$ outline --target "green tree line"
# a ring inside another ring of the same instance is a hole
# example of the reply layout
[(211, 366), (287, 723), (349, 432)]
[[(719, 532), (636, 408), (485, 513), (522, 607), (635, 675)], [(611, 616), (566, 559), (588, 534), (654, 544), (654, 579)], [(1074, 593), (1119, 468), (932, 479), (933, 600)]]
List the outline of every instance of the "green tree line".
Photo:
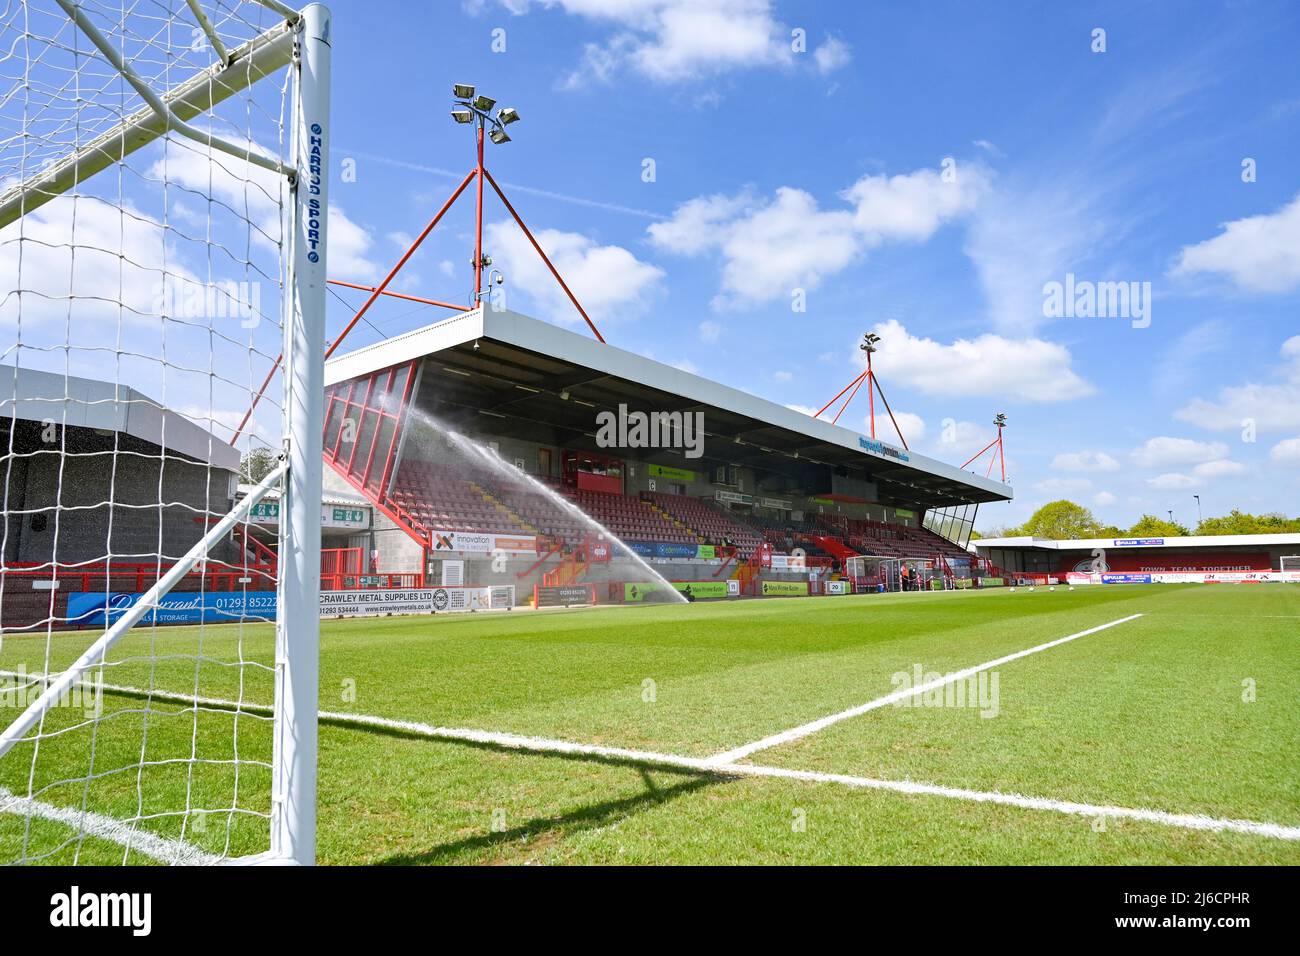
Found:
[(1300, 533), (1300, 517), (1289, 518), (1279, 513), (1256, 515), (1234, 509), (1224, 516), (1205, 518), (1193, 528), (1145, 513), (1130, 527), (1124, 528), (1101, 523), (1089, 509), (1074, 502), (1063, 499), (1043, 505), (1022, 526), (994, 528), (975, 533), (974, 537), (1032, 536), (1053, 539), (1136, 537), (1170, 537), (1191, 535), (1227, 535), (1283, 533)]

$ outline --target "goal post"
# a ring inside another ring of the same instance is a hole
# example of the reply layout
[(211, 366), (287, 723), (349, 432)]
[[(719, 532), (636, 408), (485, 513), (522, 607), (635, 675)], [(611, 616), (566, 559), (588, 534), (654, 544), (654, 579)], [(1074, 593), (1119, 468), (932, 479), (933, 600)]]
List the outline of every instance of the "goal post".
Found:
[[(329, 10), (317, 3), (295, 10), (276, 0), (17, 0), (0, 8), (0, 477), (5, 509), (0, 534), (0, 863), (229, 862), (312, 863), (315, 858), (320, 552), (331, 40)], [(236, 424), (269, 375), (280, 380), (247, 428)]]
[(1279, 558), (1279, 562), (1280, 580), (1283, 582), (1294, 583), (1300, 583), (1300, 555), (1284, 555)]

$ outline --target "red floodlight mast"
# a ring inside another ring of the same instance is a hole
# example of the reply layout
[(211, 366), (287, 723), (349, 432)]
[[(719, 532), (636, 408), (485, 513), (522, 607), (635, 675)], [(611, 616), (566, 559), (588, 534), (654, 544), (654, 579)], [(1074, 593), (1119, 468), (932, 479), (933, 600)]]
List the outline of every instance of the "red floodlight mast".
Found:
[(1002, 413), (998, 413), (995, 418), (994, 423), (997, 428), (997, 437), (960, 467), (964, 468), (995, 448), (997, 454), (991, 454), (985, 477), (990, 477), (992, 468), (995, 461), (999, 462), (1002, 482), (1006, 483), (1006, 474), (1004, 450), (1003, 433), (1007, 420), (1006, 415)]
[[(604, 344), (605, 340), (583, 307), (484, 164), (484, 137), (499, 145), (511, 141), (505, 127), (519, 120), (519, 113), (513, 108), (500, 108), (493, 116), (491, 112), (497, 101), (476, 92), (472, 85), (456, 84), (452, 87), (455, 104), (450, 114), (457, 123), (474, 124), (476, 132), (476, 162), (451, 195), (403, 254), (378, 286), (369, 286), (333, 279), (327, 280), (330, 284), (371, 293), (326, 350), (325, 359), (329, 358), (381, 295), (464, 312), (465, 307), (449, 302), (388, 291), (389, 285), (472, 181), (476, 181), (475, 246), (472, 264), (474, 272), (474, 295), (471, 309), (481, 305), (483, 297), (483, 270), (491, 265), (491, 259), (483, 255), (482, 243), (484, 182), (489, 184), (584, 320), (597, 340)], [(282, 360), (281, 354), (273, 364), (230, 442), (234, 446), (246, 427)]]
[(831, 421), (833, 425), (837, 422), (864, 383), (868, 385), (870, 437), (876, 438), (874, 399), (878, 392), (904, 449), (910, 450), (893, 414), (879, 381), (872, 368), (872, 356), (882, 338), (874, 333), (866, 333), (859, 347), (866, 354), (867, 368), (847, 385), (812, 417), (817, 418), (848, 392), (848, 396)]

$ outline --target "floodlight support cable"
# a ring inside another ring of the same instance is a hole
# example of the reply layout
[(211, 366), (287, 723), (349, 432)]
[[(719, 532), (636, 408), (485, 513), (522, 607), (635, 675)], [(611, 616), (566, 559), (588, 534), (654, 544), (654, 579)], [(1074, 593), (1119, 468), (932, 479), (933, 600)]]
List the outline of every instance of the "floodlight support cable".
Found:
[[(380, 293), (385, 296), (417, 303), (436, 306), (460, 312), (466, 311), (466, 307), (462, 305), (424, 297), (383, 289)], [(375, 292), (377, 287), (355, 283), (343, 280), (328, 279), (329, 284), (366, 292)]]
[[(478, 170), (471, 170), (453, 193), (421, 232), (379, 285), (373, 288), (369, 297), (341, 332), (325, 350), (324, 357), (328, 359), (396, 276), (476, 175)], [(236, 444), (261, 400), (283, 358), (283, 353), (276, 359), (230, 441), (231, 446)]]
[(877, 377), (872, 367), (872, 350), (866, 350), (867, 358), (867, 369), (857, 376), (834, 397), (812, 416), (816, 419), (848, 392), (847, 398), (832, 420), (831, 424), (836, 424), (864, 383), (868, 383), (869, 405), (869, 429), (871, 438), (876, 439), (874, 396), (879, 394), (897, 434), (905, 450), (911, 450), (898, 424)]
[(532, 234), (489, 171), (484, 167), (483, 174), (522, 231), (580, 314), (598, 341), (605, 345), (605, 340), (565, 281)]
[(853, 388), (866, 374), (865, 370), (856, 377), (847, 385), (833, 398), (814, 414), (814, 418), (818, 417), (823, 413), (851, 388)]
[[(905, 438), (898, 424), (886, 398), (878, 378), (872, 374), (871, 377), (874, 385), (879, 394), (897, 434), (905, 450), (910, 450)], [(874, 406), (872, 411), (873, 433), (874, 438)]]
[[(869, 370), (867, 373), (859, 377), (856, 384), (832, 420), (831, 424), (837, 424), (839, 418), (851, 403), (864, 382), (869, 382), (871, 379), (871, 374)], [(875, 438), (874, 417), (874, 412), (871, 417), (871, 437)]]
[(1002, 483), (1006, 484), (1006, 471), (1003, 432), (1005, 425), (1001, 422), (996, 422), (996, 426), (998, 430), (997, 437), (969, 459), (960, 467), (964, 469), (996, 447), (996, 455), (991, 455), (986, 472), (986, 477), (991, 477), (992, 468), (995, 461), (999, 463)]

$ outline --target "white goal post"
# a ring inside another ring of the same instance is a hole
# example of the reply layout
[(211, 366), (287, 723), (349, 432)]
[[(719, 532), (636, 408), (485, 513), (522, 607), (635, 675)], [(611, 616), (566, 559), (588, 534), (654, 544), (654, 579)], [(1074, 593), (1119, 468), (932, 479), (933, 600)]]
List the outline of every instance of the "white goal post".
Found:
[[(331, 39), (329, 10), (317, 3), (298, 10), (272, 0), (0, 0), (0, 477), (5, 503), (0, 539), (0, 863), (242, 862), (315, 863), (321, 500)], [(258, 504), (271, 490), (279, 491), (279, 522), (258, 523)]]
[(1284, 582), (1293, 583), (1300, 583), (1300, 555), (1289, 555), (1285, 556), (1281, 556), (1279, 560), (1280, 580)]

